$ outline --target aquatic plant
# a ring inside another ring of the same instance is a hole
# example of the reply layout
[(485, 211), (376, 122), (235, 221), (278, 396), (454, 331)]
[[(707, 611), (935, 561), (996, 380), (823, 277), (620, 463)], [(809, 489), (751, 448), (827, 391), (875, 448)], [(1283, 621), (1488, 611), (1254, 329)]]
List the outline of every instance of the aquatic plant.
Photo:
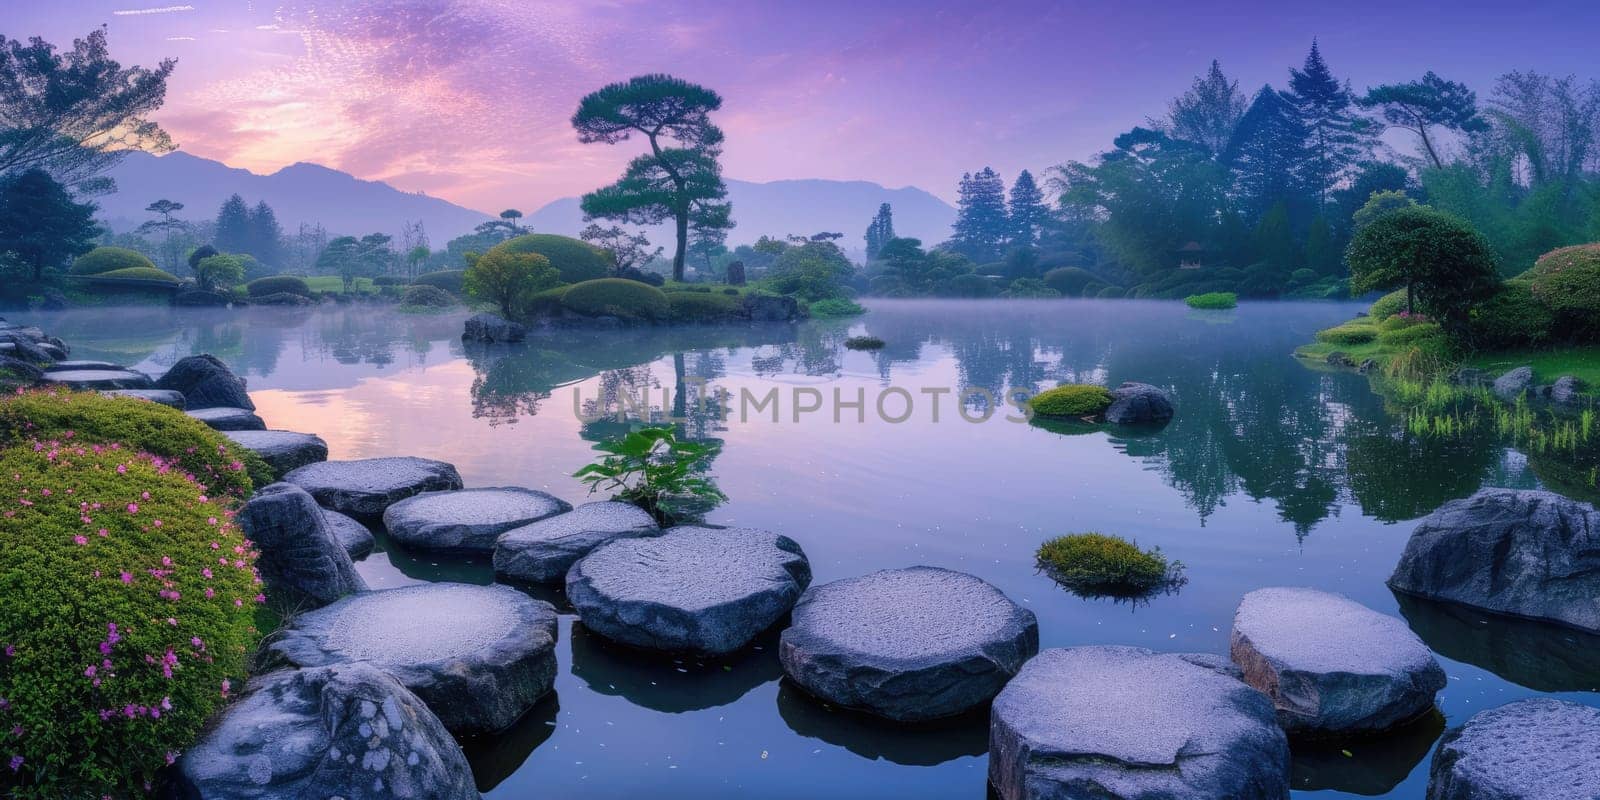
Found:
[(1237, 294), (1230, 292), (1209, 292), (1201, 294), (1192, 295), (1185, 298), (1186, 303), (1190, 308), (1205, 310), (1222, 310), (1235, 308), (1237, 304)]
[(1038, 567), (1067, 588), (1079, 593), (1097, 595), (1140, 596), (1180, 585), (1184, 580), (1182, 562), (1169, 561), (1158, 547), (1143, 551), (1135, 544), (1119, 537), (1092, 532), (1060, 536), (1044, 542), (1036, 552)]
[(1035, 395), (1028, 400), (1029, 407), (1036, 414), (1051, 417), (1080, 417), (1100, 414), (1110, 406), (1112, 399), (1110, 391), (1101, 386), (1089, 384), (1064, 384)]
[(693, 515), (694, 509), (714, 505), (727, 499), (712, 478), (705, 474), (711, 461), (720, 453), (720, 443), (679, 439), (672, 427), (658, 426), (633, 430), (621, 437), (598, 442), (593, 449), (607, 455), (598, 462), (588, 464), (573, 474), (589, 487), (590, 492), (613, 491), (613, 499), (635, 504), (646, 510), (665, 527)]
[(822, 319), (841, 318), (855, 316), (866, 313), (866, 309), (853, 301), (846, 298), (835, 297), (818, 300), (809, 304), (808, 308), (812, 317)]
[(855, 350), (873, 350), (880, 349), (886, 346), (886, 342), (882, 339), (875, 336), (866, 335), (848, 337), (844, 342), (844, 346), (848, 349)]

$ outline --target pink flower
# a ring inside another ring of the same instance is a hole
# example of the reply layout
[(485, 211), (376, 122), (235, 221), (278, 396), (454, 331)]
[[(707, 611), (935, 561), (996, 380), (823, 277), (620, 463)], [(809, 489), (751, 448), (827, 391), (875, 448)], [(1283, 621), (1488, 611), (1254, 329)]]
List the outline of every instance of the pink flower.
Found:
[(130, 572), (124, 571), (120, 575), (120, 580), (125, 584), (131, 584), (133, 581), (133, 576)]
[(19, 755), (14, 755), (10, 760), (10, 767), (13, 772), (18, 772), (23, 764), (25, 759)]
[(119, 464), (116, 468), (117, 474), (126, 474), (127, 468), (125, 464)]
[(138, 513), (139, 507), (137, 503), (129, 503), (127, 506), (127, 510), (129, 514), (134, 514)]
[(79, 534), (74, 536), (74, 541), (77, 545), (81, 546), (85, 546), (88, 544), (88, 540), (84, 535)]

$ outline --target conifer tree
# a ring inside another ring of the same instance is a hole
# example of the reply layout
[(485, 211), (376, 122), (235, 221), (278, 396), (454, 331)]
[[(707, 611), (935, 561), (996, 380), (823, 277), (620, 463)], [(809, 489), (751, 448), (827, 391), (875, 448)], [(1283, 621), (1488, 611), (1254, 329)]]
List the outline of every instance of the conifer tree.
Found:
[(1171, 102), (1165, 127), (1172, 138), (1201, 145), (1214, 157), (1223, 152), (1246, 110), (1248, 101), (1239, 90), (1237, 81), (1230, 81), (1223, 73), (1217, 60), (1213, 60), (1206, 76), (1196, 78), (1188, 91)]
[(1049, 211), (1043, 200), (1043, 195), (1030, 172), (1024, 168), (1019, 174), (1011, 189), (1008, 207), (1008, 214), (1010, 226), (1010, 241), (1013, 246), (1030, 247), (1035, 245), (1041, 230), (1048, 220)]
[(979, 263), (998, 258), (1001, 245), (1007, 240), (1009, 232), (1004, 183), (992, 168), (986, 167), (976, 173), (964, 174), (960, 184), (958, 210), (950, 243), (954, 250)]
[(877, 260), (884, 247), (888, 242), (896, 237), (893, 225), (891, 204), (887, 203), (882, 203), (870, 224), (865, 234), (866, 248), (866, 256), (869, 261)]
[(253, 240), (253, 228), (250, 209), (240, 195), (234, 194), (224, 202), (219, 210), (216, 220), (214, 241), (217, 248), (223, 253), (246, 253), (250, 251)]
[(1372, 140), (1372, 127), (1368, 120), (1354, 112), (1355, 99), (1349, 87), (1334, 78), (1314, 40), (1301, 70), (1290, 69), (1290, 87), (1283, 97), (1295, 110), (1306, 133), (1305, 147), (1308, 157), (1304, 177), (1317, 198), (1319, 208), (1327, 202), (1329, 193), (1350, 168), (1370, 151)]
[(256, 258), (261, 263), (275, 268), (281, 266), (282, 256), (282, 247), (281, 243), (283, 232), (271, 207), (261, 200), (250, 214), (250, 247), (244, 251)]
[(1307, 185), (1305, 175), (1309, 158), (1305, 147), (1306, 131), (1295, 109), (1276, 90), (1264, 85), (1257, 93), (1224, 154), (1223, 161), (1234, 175), (1236, 192), (1248, 219), (1258, 220), (1274, 205), (1280, 202), (1288, 203), (1304, 199)]

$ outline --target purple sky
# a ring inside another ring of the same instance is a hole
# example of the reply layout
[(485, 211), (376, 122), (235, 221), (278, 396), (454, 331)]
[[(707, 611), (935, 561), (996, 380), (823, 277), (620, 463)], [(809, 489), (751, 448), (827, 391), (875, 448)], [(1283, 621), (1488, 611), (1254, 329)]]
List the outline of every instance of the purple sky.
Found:
[(612, 180), (635, 147), (578, 144), (567, 122), (581, 95), (607, 82), (661, 70), (709, 85), (724, 95), (725, 173), (746, 180), (817, 177), (916, 185), (951, 199), (960, 173), (990, 164), (1007, 177), (1094, 155), (1118, 133), (1155, 114), (1215, 57), (1248, 94), (1266, 81), (1281, 85), (1316, 36), (1331, 67), (1357, 87), (1416, 77), (1429, 68), (1487, 94), (1496, 75), (1516, 68), (1597, 78), (1600, 1), (1498, 2), (1195, 3), (1185, 0), (1079, 3), (995, 2), (742, 2), (457, 0), (2, 0), (0, 31), (9, 37), (39, 35), (60, 44), (106, 23), (114, 54), (125, 63), (150, 63), (169, 55), (181, 61), (159, 119), (185, 151), (265, 173), (297, 161), (312, 161), (490, 211), (513, 205), (526, 211)]

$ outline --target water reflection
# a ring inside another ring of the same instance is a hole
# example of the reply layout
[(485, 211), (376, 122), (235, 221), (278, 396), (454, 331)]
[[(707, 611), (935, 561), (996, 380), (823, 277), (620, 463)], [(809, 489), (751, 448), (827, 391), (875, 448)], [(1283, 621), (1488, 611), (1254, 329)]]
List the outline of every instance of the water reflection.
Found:
[(876, 717), (823, 703), (785, 679), (781, 682), (777, 696), (777, 711), (784, 721), (795, 733), (840, 747), (865, 758), (913, 766), (934, 766), (965, 756), (981, 756), (988, 752), (988, 706), (954, 718), (916, 725), (890, 722)]
[(1434, 743), (1445, 729), (1446, 719), (1437, 709), (1433, 709), (1421, 718), (1381, 736), (1345, 743), (1291, 742), (1291, 788), (1304, 791), (1331, 790), (1364, 796), (1381, 796), (1395, 790), (1431, 752)]
[(1484, 668), (1509, 681), (1534, 690), (1547, 692), (1600, 691), (1600, 637), (1553, 624), (1498, 615), (1467, 607), (1396, 593), (1399, 610), (1415, 633), (1440, 656)]
[(475, 736), (460, 741), (474, 777), (478, 792), (488, 792), (516, 773), (536, 748), (551, 738), (555, 732), (560, 708), (559, 697), (552, 691), (509, 728), (491, 735)]
[(759, 686), (778, 679), (783, 673), (777, 658), (778, 627), (755, 639), (751, 647), (722, 658), (667, 657), (612, 643), (576, 622), (572, 626), (572, 673), (598, 694), (623, 697), (638, 706), (668, 713), (681, 713), (731, 704)]

